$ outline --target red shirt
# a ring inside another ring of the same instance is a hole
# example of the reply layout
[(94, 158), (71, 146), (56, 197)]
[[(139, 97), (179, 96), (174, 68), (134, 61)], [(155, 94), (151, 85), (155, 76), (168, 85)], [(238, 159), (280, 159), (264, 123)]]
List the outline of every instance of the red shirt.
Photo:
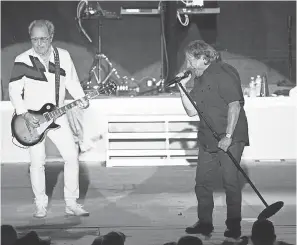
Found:
[(241, 87), (241, 83), (239, 75), (235, 68), (223, 62), (216, 62), (210, 64), (208, 68), (204, 71), (203, 75), (194, 79), (194, 86), (190, 93), (191, 98), (195, 101), (201, 113), (199, 114), (200, 120), (198, 134), (198, 143), (205, 148), (206, 151), (215, 152), (219, 150), (217, 141), (208, 127), (202, 117), (203, 116), (208, 122), (221, 139), (225, 136), (227, 127), (228, 108), (228, 104), (235, 101), (239, 101), (241, 106), (239, 117), (234, 131), (232, 137), (232, 143), (239, 142), (243, 142), (249, 146), (248, 127), (247, 119), (244, 108), (244, 99)]

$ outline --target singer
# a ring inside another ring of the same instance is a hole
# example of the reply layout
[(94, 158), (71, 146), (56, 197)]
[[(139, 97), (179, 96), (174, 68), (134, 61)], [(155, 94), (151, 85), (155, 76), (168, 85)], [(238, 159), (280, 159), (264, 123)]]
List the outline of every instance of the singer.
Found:
[[(213, 183), (215, 179), (215, 174), (220, 166), (223, 178), (223, 186), (225, 190), (227, 209), (227, 218), (225, 222), (227, 228), (224, 233), (224, 237), (238, 239), (241, 235), (241, 188), (239, 179), (240, 173), (237, 169), (232, 161), (226, 153), (228, 149), (238, 162), (240, 162), (244, 147), (249, 145), (248, 128), (247, 120), (244, 108), (244, 99), (241, 87), (241, 83), (239, 75), (235, 68), (219, 60), (219, 53), (212, 47), (203, 41), (197, 40), (190, 43), (185, 51), (186, 61), (188, 69), (194, 70), (194, 86), (189, 95), (193, 98), (201, 113), (220, 137), (220, 142), (217, 141), (208, 127), (201, 117), (199, 126), (198, 139), (199, 152), (196, 173), (196, 178), (195, 191), (198, 203), (198, 221), (192, 226), (186, 228), (186, 232), (190, 234), (197, 234), (210, 235), (214, 228), (212, 216), (214, 207), (213, 194)], [(197, 111), (181, 88), (179, 87), (182, 103), (187, 114), (191, 117), (197, 115)], [(192, 76), (181, 79), (180, 85), (185, 86)]]

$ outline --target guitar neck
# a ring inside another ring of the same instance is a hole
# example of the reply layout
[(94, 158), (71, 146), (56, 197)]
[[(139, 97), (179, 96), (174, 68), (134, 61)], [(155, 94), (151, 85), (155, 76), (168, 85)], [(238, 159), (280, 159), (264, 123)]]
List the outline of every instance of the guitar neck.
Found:
[(87, 99), (88, 100), (93, 98), (99, 95), (100, 93), (100, 92), (96, 90), (89, 93), (85, 96), (80, 99), (74, 101), (68, 104), (50, 112), (48, 112), (49, 121), (50, 120), (54, 119), (54, 120), (58, 118), (68, 111), (69, 110), (79, 105), (79, 100), (83, 99)]

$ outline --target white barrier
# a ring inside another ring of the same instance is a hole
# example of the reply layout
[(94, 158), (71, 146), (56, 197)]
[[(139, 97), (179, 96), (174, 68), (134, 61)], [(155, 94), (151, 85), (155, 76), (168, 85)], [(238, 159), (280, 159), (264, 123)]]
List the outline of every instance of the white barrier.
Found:
[[(266, 98), (246, 98), (246, 103), (245, 108), (248, 119), (249, 126), (250, 146), (245, 148), (243, 159), (260, 160), (296, 159), (297, 146), (296, 143), (296, 127), (297, 123), (296, 116), (296, 104), (290, 97), (268, 97)], [(91, 101), (91, 105), (86, 111), (84, 117), (84, 133), (87, 138), (91, 138), (94, 144), (92, 149), (80, 155), (81, 160), (91, 162), (105, 161), (107, 152), (106, 135), (108, 131), (108, 119), (111, 115), (114, 121), (115, 117), (132, 116), (143, 116), (143, 117), (156, 115), (164, 117), (175, 115), (187, 117), (183, 108), (179, 97), (162, 97), (161, 97), (110, 98), (103, 97), (99, 99)], [(13, 110), (11, 103), (3, 101), (1, 104), (1, 162), (5, 163), (14, 162), (29, 162), (29, 156), (27, 150), (21, 149), (14, 145), (11, 140), (11, 136), (10, 123)], [(55, 160), (60, 157), (55, 150), (52, 144), (47, 143), (47, 147), (48, 159)]]

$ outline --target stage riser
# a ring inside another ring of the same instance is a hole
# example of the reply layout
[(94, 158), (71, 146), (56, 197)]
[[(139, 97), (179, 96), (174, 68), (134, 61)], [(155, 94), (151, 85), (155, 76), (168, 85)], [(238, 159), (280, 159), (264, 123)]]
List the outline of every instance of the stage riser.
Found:
[[(153, 149), (161, 150), (164, 146), (164, 138), (168, 139), (167, 146), (171, 149), (178, 149), (183, 144), (177, 141), (180, 135), (189, 134), (190, 139), (189, 148), (194, 145), (196, 133), (196, 128), (199, 118), (191, 118), (186, 115), (179, 97), (158, 97), (118, 98), (104, 98), (91, 101), (91, 107), (85, 112), (83, 125), (85, 137), (93, 140), (94, 146), (91, 150), (80, 155), (81, 161), (97, 163), (106, 161), (108, 156), (108, 149), (124, 149), (128, 147), (136, 149), (143, 148), (144, 150)], [(296, 159), (297, 146), (296, 141), (296, 105), (293, 100), (287, 97), (247, 98), (245, 108), (249, 124), (250, 146), (245, 148), (243, 159), (256, 160), (267, 160)], [(11, 138), (10, 123), (13, 111), (10, 102), (1, 102), (1, 162), (29, 162), (29, 158), (28, 151), (17, 147), (12, 143)], [(47, 140), (47, 154), (49, 159), (61, 157), (53, 144)], [(131, 132), (131, 137), (129, 136), (121, 144), (116, 138), (120, 136), (113, 137), (113, 133), (125, 131)], [(180, 159), (184, 162), (163, 161), (164, 164), (180, 165), (187, 164), (187, 161)], [(150, 137), (138, 137), (136, 132), (144, 132), (149, 132)], [(153, 133), (160, 134), (165, 133), (165, 136), (158, 135), (154, 138)], [(135, 126), (135, 118), (140, 119), (142, 123), (136, 122)], [(160, 119), (160, 122), (155, 122), (156, 117)], [(109, 137), (111, 144), (106, 144)], [(183, 131), (182, 134), (174, 131)], [(163, 131), (168, 127), (168, 132)], [(159, 162), (155, 166), (163, 163)], [(120, 121), (124, 119), (125, 123)]]

